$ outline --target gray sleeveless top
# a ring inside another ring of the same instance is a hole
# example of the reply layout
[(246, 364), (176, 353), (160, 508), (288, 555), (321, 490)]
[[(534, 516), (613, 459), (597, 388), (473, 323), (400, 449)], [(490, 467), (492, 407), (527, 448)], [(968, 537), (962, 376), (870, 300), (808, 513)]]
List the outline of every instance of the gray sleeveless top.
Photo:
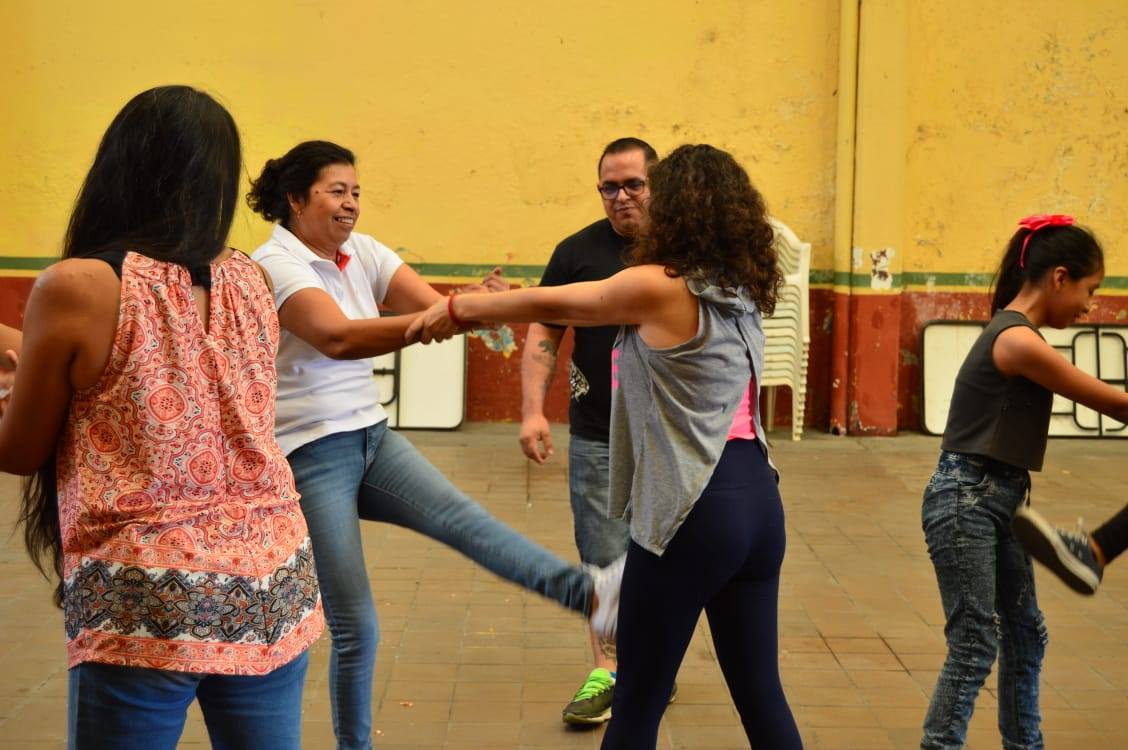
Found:
[[(629, 518), (632, 539), (643, 548), (661, 555), (709, 482), (723, 450), (739, 404), (753, 374), (756, 379), (756, 405), (763, 360), (764, 338), (759, 310), (743, 290), (736, 294), (699, 280), (686, 279), (687, 287), (699, 300), (699, 326), (692, 339), (670, 348), (650, 348), (639, 336), (637, 326), (623, 326), (612, 354), (612, 404), (611, 408), (609, 513), (614, 518)], [(754, 410), (754, 427), (761, 446), (767, 452), (757, 406)]]
[(989, 457), (1017, 467), (1038, 471), (1042, 468), (1052, 410), (1053, 392), (1023, 377), (1008, 377), (999, 372), (993, 358), (993, 346), (999, 334), (1011, 327), (1022, 326), (1030, 328), (1041, 335), (1025, 316), (1016, 311), (1000, 310), (993, 317), (972, 347), (957, 375), (942, 443), (942, 450)]

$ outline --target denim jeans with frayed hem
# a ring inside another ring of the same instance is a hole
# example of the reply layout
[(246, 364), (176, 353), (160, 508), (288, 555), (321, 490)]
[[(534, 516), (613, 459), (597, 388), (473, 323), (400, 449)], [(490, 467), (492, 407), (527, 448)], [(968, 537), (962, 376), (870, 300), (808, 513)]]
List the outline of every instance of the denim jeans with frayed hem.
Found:
[(609, 442), (571, 435), (569, 445), (569, 486), (576, 544), (582, 562), (604, 568), (627, 551), (629, 540), (629, 526), (625, 520), (608, 518), (609, 476)]
[(410, 529), (452, 547), (494, 573), (586, 615), (592, 596), (592, 577), (504, 525), (458, 489), (417, 451), (405, 437), (386, 428), (386, 421), (367, 428), (328, 435), (296, 449), (288, 455), (311, 538), (327, 624), (331, 635), (329, 690), (334, 730), (339, 750), (371, 748), (372, 685), (379, 628), (361, 542), (359, 520), (382, 521)]
[(84, 662), (69, 670), (68, 715), (68, 750), (175, 750), (185, 725), (188, 709), (194, 699), (199, 701), (212, 747), (218, 750), (296, 750), (300, 749), (302, 688), (308, 663), (308, 651), (266, 675), (246, 676), (192, 673)]
[(1043, 616), (1037, 605), (1031, 561), (1010, 531), (1011, 519), (1028, 494), (1029, 476), (1025, 470), (983, 457), (944, 451), (924, 494), (921, 522), (937, 578), (946, 622), (947, 656), (939, 676), (924, 723), (922, 750), (962, 748), (977, 696), (998, 656), (998, 724), (1005, 750), (1041, 750), (1044, 746), (1040, 729), (1039, 678), (1047, 637)]

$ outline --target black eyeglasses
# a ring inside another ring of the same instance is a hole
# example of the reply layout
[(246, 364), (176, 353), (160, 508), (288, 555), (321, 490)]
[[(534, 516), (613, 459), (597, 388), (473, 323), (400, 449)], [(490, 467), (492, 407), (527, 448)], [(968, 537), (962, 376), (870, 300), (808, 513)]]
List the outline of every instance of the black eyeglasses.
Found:
[(618, 196), (620, 190), (624, 190), (629, 197), (637, 197), (642, 194), (647, 184), (645, 180), (634, 178), (623, 183), (607, 182), (603, 183), (598, 186), (598, 191), (604, 199), (613, 200)]

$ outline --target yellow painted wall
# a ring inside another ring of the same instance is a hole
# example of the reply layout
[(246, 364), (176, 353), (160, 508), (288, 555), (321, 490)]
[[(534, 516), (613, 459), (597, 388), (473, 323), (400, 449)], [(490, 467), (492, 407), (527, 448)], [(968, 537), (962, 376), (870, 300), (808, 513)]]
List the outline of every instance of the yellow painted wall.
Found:
[[(109, 2), (28, 3), (4, 0), (9, 32), (0, 50), (5, 82), (0, 158), (0, 256), (47, 256), (57, 253), (71, 203), (104, 127), (127, 98), (150, 85), (185, 82), (214, 92), (229, 106), (243, 133), (247, 166), (251, 173), (298, 141), (311, 138), (333, 139), (357, 151), (363, 192), (360, 230), (408, 250), (408, 259), (430, 263), (543, 263), (555, 242), (602, 214), (594, 187), (596, 158), (605, 142), (623, 135), (641, 135), (663, 152), (684, 141), (706, 141), (735, 152), (763, 191), (773, 212), (816, 245), (830, 267), (838, 7), (834, 0), (739, 0), (531, 3), (524, 0), (457, 0), (300, 2), (207, 0), (181, 3)], [(250, 250), (266, 237), (270, 227), (244, 209), (237, 218), (231, 243)]]
[[(0, 113), (0, 256), (41, 257), (56, 254), (71, 202), (103, 129), (124, 100), (148, 86), (179, 81), (208, 89), (227, 103), (242, 128), (249, 172), (303, 138), (329, 138), (357, 151), (364, 190), (362, 228), (419, 262), (541, 264), (557, 240), (600, 215), (593, 164), (602, 144), (619, 135), (639, 134), (664, 152), (685, 141), (706, 141), (734, 151), (763, 190), (774, 213), (814, 244), (813, 269), (832, 269), (839, 3), (829, 0), (733, 0), (530, 3), (520, 0), (457, 0), (301, 2), (202, 0), (171, 5), (129, 1), (29, 3), (1, 0), (10, 31), (0, 49), (5, 84)], [(1097, 231), (1108, 247), (1110, 275), (1128, 277), (1128, 254), (1118, 250), (1128, 218), (1128, 9), (1124, 0), (1082, 0), (1065, 11), (1059, 0), (866, 0), (861, 27), (855, 244), (895, 247), (894, 270), (913, 274), (990, 272), (1018, 216), (1037, 211), (1073, 212)], [(244, 209), (237, 217), (231, 243), (250, 250), (265, 238), (269, 227)]]
[(1095, 231), (1105, 246), (1108, 275), (1128, 276), (1128, 245), (1124, 242), (1128, 225), (1128, 3), (1123, 0), (1081, 0), (1069, 4), (1053, 0), (937, 0), (912, 2), (908, 22), (910, 57), (906, 172), (905, 271), (993, 272), (1018, 218), (1031, 213), (1072, 213)]

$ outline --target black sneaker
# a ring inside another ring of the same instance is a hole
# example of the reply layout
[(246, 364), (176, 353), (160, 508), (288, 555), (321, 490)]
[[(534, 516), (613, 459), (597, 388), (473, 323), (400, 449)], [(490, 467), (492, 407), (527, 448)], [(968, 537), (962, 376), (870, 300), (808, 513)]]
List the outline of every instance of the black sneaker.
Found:
[(610, 719), (615, 680), (606, 668), (596, 668), (590, 674), (586, 681), (563, 711), (562, 720), (568, 724), (581, 725), (600, 724)]
[(1090, 545), (1088, 534), (1079, 528), (1074, 532), (1055, 528), (1028, 505), (1023, 505), (1016, 513), (1012, 521), (1012, 531), (1031, 557), (1045, 566), (1073, 590), (1089, 596), (1095, 593), (1101, 581), (1103, 573)]

